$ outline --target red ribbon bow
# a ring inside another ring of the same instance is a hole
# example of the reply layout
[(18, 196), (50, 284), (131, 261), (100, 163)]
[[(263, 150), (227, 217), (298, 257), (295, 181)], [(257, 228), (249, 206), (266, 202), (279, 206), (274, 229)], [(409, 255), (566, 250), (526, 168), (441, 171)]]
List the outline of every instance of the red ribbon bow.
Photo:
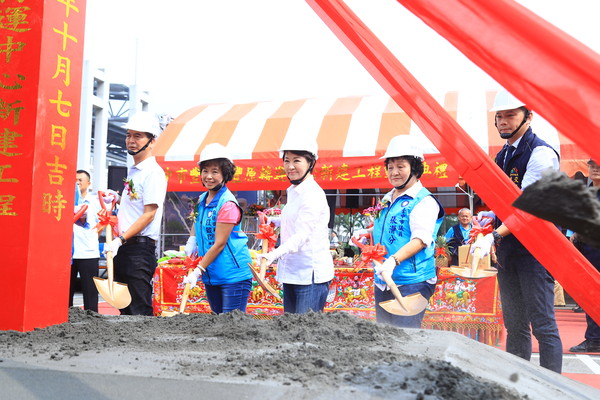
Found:
[(274, 230), (273, 226), (269, 224), (260, 224), (259, 227), (259, 233), (257, 233), (256, 237), (257, 239), (268, 240), (268, 245), (270, 251), (275, 245), (277, 241), (277, 235)]
[(374, 245), (368, 245), (364, 246), (361, 255), (361, 261), (364, 263), (372, 262), (373, 261), (382, 262), (384, 257), (388, 253), (384, 246), (380, 244)]
[(95, 228), (100, 232), (107, 226), (111, 226), (113, 232), (113, 236), (115, 237), (119, 236), (117, 227), (118, 223), (117, 216), (110, 214), (110, 212), (106, 210), (100, 210), (98, 214), (99, 221)]
[(186, 256), (183, 263), (185, 267), (190, 268), (188, 269), (193, 269), (197, 267), (199, 263), (202, 259), (202, 257), (198, 257), (192, 258), (188, 256)]
[(493, 231), (493, 227), (491, 221), (488, 221), (484, 226), (480, 225), (479, 221), (473, 218), (472, 223), (472, 227), (470, 231), (469, 236), (468, 243), (473, 244), (476, 240), (479, 234), (485, 235), (490, 233)]

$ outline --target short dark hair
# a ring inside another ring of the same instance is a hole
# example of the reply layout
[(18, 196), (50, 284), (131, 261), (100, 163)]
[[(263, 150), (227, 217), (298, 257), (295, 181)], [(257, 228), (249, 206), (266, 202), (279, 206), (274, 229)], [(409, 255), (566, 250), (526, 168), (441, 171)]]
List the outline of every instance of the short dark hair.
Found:
[(418, 180), (424, 172), (424, 163), (420, 158), (412, 156), (401, 156), (397, 157), (386, 158), (384, 161), (384, 166), (387, 171), (389, 163), (398, 160), (405, 160), (410, 164), (411, 168), (411, 174), (415, 175)]
[(234, 163), (230, 160), (226, 158), (219, 158), (215, 159), (208, 160), (199, 162), (199, 167), (201, 171), (205, 168), (212, 164), (214, 164), (218, 166), (223, 176), (223, 184), (226, 184), (232, 180), (235, 174), (236, 168)]
[(316, 160), (315, 156), (311, 152), (303, 150), (284, 150), (283, 152), (282, 161), (285, 157), (286, 153), (292, 153), (305, 158), (309, 164), (313, 164)]
[(85, 170), (78, 170), (77, 169), (76, 174), (85, 174), (87, 176), (88, 180), (91, 180), (91, 177), (89, 173)]

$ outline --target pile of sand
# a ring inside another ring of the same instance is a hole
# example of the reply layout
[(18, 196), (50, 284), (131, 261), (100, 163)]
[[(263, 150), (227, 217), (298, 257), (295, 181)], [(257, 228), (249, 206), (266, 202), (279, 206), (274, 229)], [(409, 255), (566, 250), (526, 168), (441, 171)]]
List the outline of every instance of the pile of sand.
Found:
[(198, 379), (227, 382), (257, 382), (299, 386), (307, 388), (342, 387), (384, 396), (394, 393), (394, 397), (404, 393), (409, 398), (472, 399), (521, 399), (517, 393), (498, 384), (474, 377), (444, 361), (428, 358), (427, 354), (415, 355), (415, 345), (422, 349), (426, 331), (400, 329), (357, 318), (343, 313), (312, 313), (301, 315), (284, 315), (265, 320), (258, 320), (249, 315), (237, 312), (220, 315), (196, 314), (165, 318), (134, 316), (106, 316), (72, 307), (69, 314), (69, 322), (25, 333), (10, 331), (0, 332), (0, 357), (38, 366), (50, 366), (55, 369), (102, 372), (109, 368), (118, 374), (184, 379)]

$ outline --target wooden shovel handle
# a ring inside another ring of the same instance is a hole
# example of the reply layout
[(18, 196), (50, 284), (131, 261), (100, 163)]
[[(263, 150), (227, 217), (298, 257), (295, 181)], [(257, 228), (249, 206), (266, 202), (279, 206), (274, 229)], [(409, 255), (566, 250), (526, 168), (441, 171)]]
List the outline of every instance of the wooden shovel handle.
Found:
[[(267, 261), (264, 257), (263, 259), (262, 257), (260, 266), (259, 275), (264, 282), (264, 280), (266, 275)], [(262, 239), (262, 254), (266, 254), (268, 251), (268, 239)]]
[[(481, 254), (481, 248), (475, 248), (472, 255), (471, 266), (471, 275), (474, 277), (479, 265), (479, 263), (482, 257)], [(483, 234), (479, 233), (481, 234), (478, 234), (476, 239), (478, 240), (483, 237)]]
[(184, 313), (184, 312), (188, 298), (190, 289), (190, 284), (188, 283), (186, 283), (183, 291), (182, 298), (180, 306), (179, 311), (180, 314)]
[[(392, 278), (391, 274), (387, 273), (388, 272), (382, 270), (381, 275), (383, 279), (400, 305), (403, 310), (407, 312), (408, 312), (408, 310), (404, 303), (404, 299), (395, 283)], [(373, 262), (377, 263), (379, 262), (375, 261)]]

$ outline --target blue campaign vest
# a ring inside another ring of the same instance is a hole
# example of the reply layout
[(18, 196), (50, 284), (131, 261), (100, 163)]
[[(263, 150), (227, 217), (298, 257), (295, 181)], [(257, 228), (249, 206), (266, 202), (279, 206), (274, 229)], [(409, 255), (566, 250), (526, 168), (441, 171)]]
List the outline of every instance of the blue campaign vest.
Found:
[[(556, 152), (551, 146), (532, 132), (531, 128), (527, 129), (513, 155), (503, 169), (507, 176), (520, 188), (521, 188), (523, 177), (526, 171), (528, 163), (534, 148), (541, 146), (546, 146), (552, 149)], [(497, 155), (495, 159), (496, 164), (501, 165), (507, 151), (506, 145)]]
[[(238, 282), (252, 277), (249, 265), (252, 261), (247, 245), (248, 238), (241, 228), (239, 220), (231, 234), (223, 250), (209, 266), (204, 266), (207, 270), (202, 276), (203, 282), (208, 285), (219, 285)], [(218, 213), (225, 202), (231, 201), (238, 205), (237, 201), (233, 195), (227, 188), (223, 186), (212, 200), (209, 205), (205, 205), (208, 192), (200, 196), (198, 207), (198, 215), (195, 226), (199, 255), (204, 255), (215, 242), (216, 226)]]
[[(552, 149), (556, 152), (550, 145), (533, 133), (531, 128), (528, 128), (521, 140), (511, 159), (505, 164), (503, 169), (506, 175), (520, 188), (521, 188), (523, 178), (526, 171), (529, 160), (534, 149), (539, 146), (546, 146)], [(500, 257), (505, 251), (515, 251), (528, 252), (518, 240), (515, 235), (508, 235), (503, 239), (501, 244), (498, 249)], [(497, 155), (495, 159), (496, 164), (501, 165), (507, 151), (506, 145)]]
[[(379, 217), (375, 219), (373, 233), (374, 243), (379, 243), (385, 246), (388, 255), (393, 254), (410, 241), (411, 233), (409, 219), (410, 213), (420, 201), (431, 194), (426, 188), (422, 188), (414, 199), (406, 195), (400, 196), (389, 206), (381, 211)], [(405, 260), (395, 268), (392, 278), (397, 285), (403, 285), (422, 282), (432, 278), (436, 275), (434, 255), (434, 246), (430, 245), (412, 257)], [(432, 242), (436, 239), (444, 214), (444, 209), (440, 204), (440, 209), (432, 237)], [(375, 277), (376, 283), (385, 284), (381, 279)]]

